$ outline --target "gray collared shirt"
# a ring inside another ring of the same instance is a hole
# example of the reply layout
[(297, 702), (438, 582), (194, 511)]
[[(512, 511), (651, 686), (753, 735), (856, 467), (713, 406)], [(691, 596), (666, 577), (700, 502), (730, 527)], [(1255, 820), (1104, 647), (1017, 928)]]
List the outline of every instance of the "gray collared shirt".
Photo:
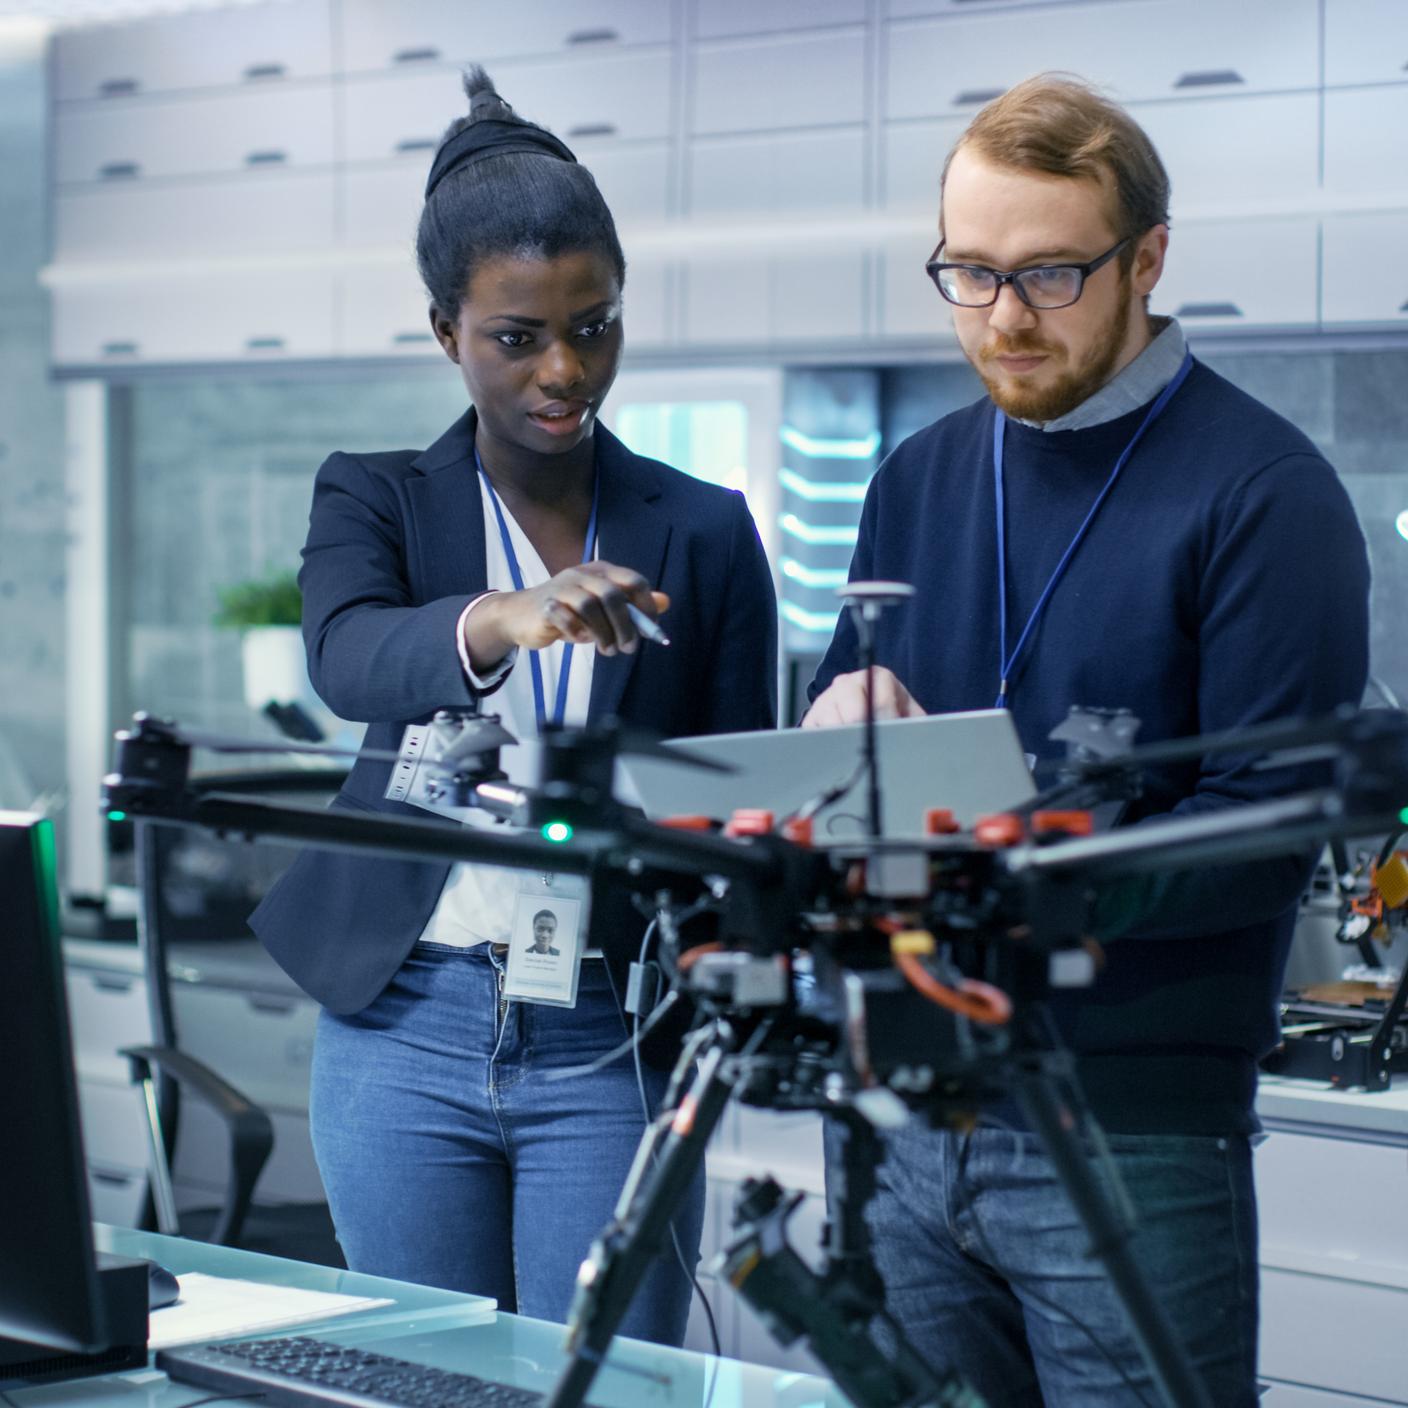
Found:
[(1118, 418), (1150, 402), (1175, 376), (1185, 356), (1186, 340), (1176, 319), (1154, 319), (1155, 324), (1163, 324), (1148, 346), (1113, 378), (1079, 405), (1059, 418), (1045, 422), (1020, 422), (1048, 432), (1084, 429)]

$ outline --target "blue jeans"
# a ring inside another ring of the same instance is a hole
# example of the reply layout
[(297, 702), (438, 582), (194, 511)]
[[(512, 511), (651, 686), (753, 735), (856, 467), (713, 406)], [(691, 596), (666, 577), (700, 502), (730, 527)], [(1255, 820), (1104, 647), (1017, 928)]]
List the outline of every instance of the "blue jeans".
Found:
[[(889, 1311), (932, 1368), (958, 1370), (993, 1408), (1120, 1408), (1161, 1403), (1119, 1304), (1036, 1135), (983, 1128), (966, 1137), (913, 1122), (886, 1138), (886, 1155), (867, 1215)], [(1140, 1268), (1218, 1408), (1249, 1408), (1256, 1404), (1257, 1236), (1249, 1141), (1244, 1137), (1110, 1135), (1106, 1137), (1138, 1223), (1131, 1246)], [(835, 1141), (828, 1137), (828, 1164), (837, 1156)], [(1109, 1181), (1097, 1165), (1097, 1175), (1108, 1196)]]
[[(509, 1002), (500, 1021), (497, 958), (483, 946), (467, 949), (419, 944), (385, 991), (368, 1008), (348, 1018), (322, 1012), (317, 1030), (311, 1081), (311, 1124), (315, 1152), (344, 1254), (354, 1270), (495, 1297), (501, 1309), (559, 1322), (566, 1320), (580, 1263), (611, 1216), (644, 1129), (641, 1099), (630, 1055), (589, 1076), (553, 1082), (541, 1078), (550, 1071), (587, 1063), (622, 1043), (628, 1031), (604, 961), (584, 960), (576, 1008)], [(669, 1245), (639, 1288), (620, 1332), (672, 1345), (683, 1341), (692, 1287)], [(675, 1219), (677, 1238), (692, 1272), (697, 1259), (703, 1215), (703, 1170)], [(652, 1113), (664, 1093), (667, 1076), (643, 1066)]]

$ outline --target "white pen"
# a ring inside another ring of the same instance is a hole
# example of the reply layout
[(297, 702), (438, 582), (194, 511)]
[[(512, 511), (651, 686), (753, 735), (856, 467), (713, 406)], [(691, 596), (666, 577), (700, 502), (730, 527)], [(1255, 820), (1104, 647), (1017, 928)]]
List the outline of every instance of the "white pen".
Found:
[(628, 613), (639, 634), (645, 639), (662, 646), (670, 646), (670, 639), (657, 622), (633, 604), (628, 602), (627, 607)]

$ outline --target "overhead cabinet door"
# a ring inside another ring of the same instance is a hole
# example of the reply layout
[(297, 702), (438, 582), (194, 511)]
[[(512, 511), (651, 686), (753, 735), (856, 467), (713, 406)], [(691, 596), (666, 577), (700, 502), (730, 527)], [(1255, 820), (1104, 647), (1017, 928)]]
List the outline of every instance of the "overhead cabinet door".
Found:
[[(517, 110), (572, 143), (588, 139), (661, 139), (670, 132), (671, 73), (669, 64), (653, 53), (601, 54), (589, 67), (570, 59), (505, 63), (497, 71)], [(467, 110), (456, 72), (439, 68), (425, 72), (370, 75), (345, 82), (341, 95), (344, 159), (350, 163), (404, 157), (428, 171), (431, 156), (448, 125)]]
[(1363, 88), (1326, 91), (1324, 98), (1324, 188), (1332, 203), (1371, 203), (1379, 206), (1408, 204), (1408, 83)]
[(60, 107), (56, 114), (55, 176), (59, 183), (139, 180), (156, 177), (201, 175), (259, 168), (329, 165), (334, 158), (332, 85), (320, 85), (231, 92), (119, 104), (90, 103)]
[(1397, 211), (1327, 216), (1323, 222), (1322, 281), (1322, 319), (1327, 326), (1351, 324), (1408, 325), (1408, 264), (1399, 255), (1408, 248), (1408, 212)]
[(130, 23), (89, 25), (58, 33), (54, 46), (54, 93), (59, 101), (100, 98), (119, 99), (130, 95), (248, 84), (267, 89), (284, 80), (324, 77), (332, 70), (331, 24), (327, 0), (288, 0), (254, 6), (242, 5), (178, 14), (166, 14)]
[(334, 241), (334, 175), (328, 172), (256, 172), (234, 177), (76, 187), (58, 192), (55, 203), (55, 256), (57, 260), (181, 260), (236, 255), (301, 253), (310, 250), (325, 251)]
[(248, 363), (329, 357), (333, 352), (333, 277), (329, 271), (312, 268), (290, 272), (244, 270), (187, 277), (169, 275), (92, 287), (81, 283), (56, 287), (53, 297), (53, 356), (58, 366), (117, 367), (138, 363), (232, 362)]
[(1176, 316), (1190, 329), (1228, 329), (1313, 326), (1317, 322), (1316, 269), (1318, 222), (1312, 217), (1189, 222), (1174, 227), (1164, 273), (1151, 298), (1151, 312)]
[(833, 30), (784, 38), (699, 44), (694, 48), (690, 131), (695, 134), (734, 133), (796, 127), (834, 126), (860, 123), (866, 117), (865, 46), (863, 30)]
[[(657, 0), (520, 0), (514, 4), (461, 0), (343, 0), (342, 38), (345, 69), (352, 72), (435, 63), (495, 62), (510, 57), (568, 52), (597, 55), (615, 47), (666, 43), (672, 38), (674, 5)], [(500, 88), (517, 106), (519, 97), (504, 81)], [(491, 76), (499, 80), (498, 70), (490, 67)]]
[(1233, 6), (1217, 0), (1125, 0), (1119, 4), (1098, 3), (891, 23), (886, 36), (887, 85), (885, 115), (890, 118), (941, 116), (956, 111), (972, 111), (1025, 77), (1052, 70), (1070, 71), (1109, 90), (1120, 101), (1203, 98), (1210, 95), (1312, 89), (1319, 83), (1318, 0), (1244, 0)]
[(1365, 83), (1408, 82), (1408, 5), (1401, 0), (1327, 0), (1325, 8), (1324, 55), (1324, 83), (1329, 86)]

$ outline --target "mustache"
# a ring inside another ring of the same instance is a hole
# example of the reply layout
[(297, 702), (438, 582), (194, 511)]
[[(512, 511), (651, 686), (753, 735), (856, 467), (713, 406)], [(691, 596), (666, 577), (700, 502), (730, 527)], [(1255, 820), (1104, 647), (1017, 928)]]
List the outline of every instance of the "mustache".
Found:
[(998, 336), (984, 346), (979, 353), (979, 361), (986, 363), (1004, 356), (1025, 356), (1056, 353), (1058, 349), (1033, 337), (1016, 337)]

